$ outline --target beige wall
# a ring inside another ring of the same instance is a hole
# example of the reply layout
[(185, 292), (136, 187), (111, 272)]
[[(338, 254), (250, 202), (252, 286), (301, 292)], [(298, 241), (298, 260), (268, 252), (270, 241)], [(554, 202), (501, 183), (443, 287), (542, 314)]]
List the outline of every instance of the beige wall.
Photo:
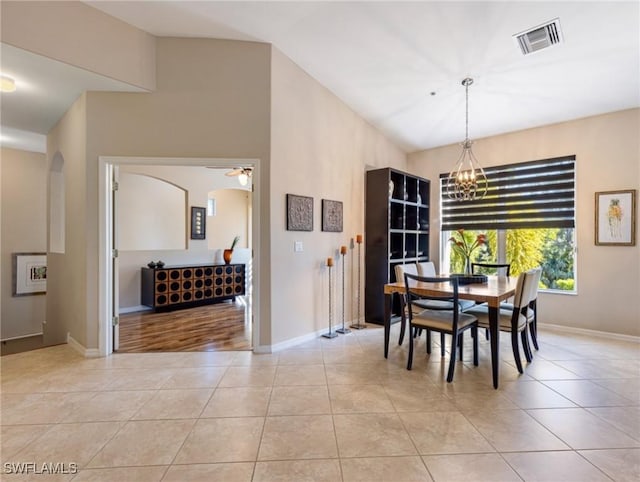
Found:
[[(272, 315), (274, 321), (272, 339), (275, 344), (328, 327), (328, 275), (324, 263), (329, 256), (335, 257), (338, 249), (364, 230), (364, 183), (366, 166), (405, 168), (406, 154), (374, 129), (336, 97), (281, 53), (274, 49), (272, 57), (271, 174), (272, 249), (271, 253)], [(287, 193), (314, 197), (313, 232), (287, 231), (285, 214)], [(342, 201), (344, 213), (343, 233), (321, 232), (321, 199)], [(350, 261), (354, 252), (349, 251), (347, 265), (347, 301), (352, 300)], [(341, 291), (336, 288), (333, 296), (339, 296), (338, 304), (334, 304), (334, 322), (341, 317)], [(341, 284), (342, 266), (339, 262), (339, 269), (334, 269), (334, 284)], [(304, 252), (294, 252), (294, 241), (303, 241)], [(351, 310), (347, 308), (345, 318), (350, 321)]]
[(47, 161), (44, 154), (3, 148), (0, 153), (0, 215), (1, 225), (0, 252), (2, 269), (1, 274), (1, 308), (0, 339), (13, 338), (42, 332), (45, 315), (46, 295), (21, 296), (17, 297), (12, 296), (13, 289), (12, 276), (12, 253), (21, 253), (46, 252)]
[(41, 1), (2, 1), (0, 5), (1, 9), (1, 22), (2, 42), (146, 89), (155, 89), (155, 37), (113, 17), (107, 15), (81, 2)]
[[(489, 166), (576, 154), (577, 168), (577, 295), (542, 293), (539, 300), (541, 323), (560, 325), (636, 336), (640, 336), (640, 238), (634, 247), (616, 247), (594, 246), (594, 192), (627, 189), (640, 189), (640, 110), (639, 108), (477, 140), (474, 144), (474, 152), (482, 165)], [(439, 228), (438, 178), (440, 173), (448, 172), (459, 155), (460, 146), (452, 145), (411, 154), (409, 158), (409, 171), (432, 180), (431, 212), (433, 228)], [(431, 237), (431, 259), (439, 260), (439, 244), (438, 229), (433, 229)]]
[(216, 215), (207, 218), (207, 240), (210, 248), (220, 248), (224, 249), (229, 248), (235, 236), (241, 236), (235, 248), (244, 248), (250, 246), (250, 228), (249, 223), (250, 219), (251, 195), (250, 191), (243, 189), (233, 188), (231, 189), (222, 189), (216, 190), (209, 194), (216, 200)]
[(65, 192), (65, 248), (63, 253), (48, 253), (47, 324), (44, 331), (45, 344), (65, 343), (68, 332), (77, 341), (86, 346), (87, 332), (97, 325), (97, 313), (89, 313), (87, 309), (87, 280), (97, 277), (97, 269), (91, 269), (87, 263), (87, 253), (90, 248), (97, 251), (97, 242), (95, 238), (90, 241), (88, 220), (95, 220), (98, 212), (89, 210), (86, 201), (88, 192), (97, 192), (97, 181), (87, 184), (86, 150), (87, 114), (86, 110), (87, 98), (83, 94), (71, 107), (50, 132), (47, 138), (47, 158), (49, 167), (56, 153), (64, 159), (63, 169)]

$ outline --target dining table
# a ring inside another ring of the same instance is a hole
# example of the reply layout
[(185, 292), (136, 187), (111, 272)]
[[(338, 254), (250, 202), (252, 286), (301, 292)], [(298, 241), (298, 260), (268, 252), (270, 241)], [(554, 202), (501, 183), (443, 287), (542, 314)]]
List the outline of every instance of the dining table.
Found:
[[(459, 298), (471, 300), (480, 303), (487, 303), (488, 309), (493, 385), (497, 390), (499, 378), (499, 316), (500, 303), (514, 295), (517, 283), (517, 277), (497, 276), (487, 276), (487, 281), (483, 283), (473, 283), (459, 285), (458, 290)], [(389, 341), (392, 316), (391, 310), (393, 293), (405, 293), (404, 282), (399, 281), (384, 285), (385, 306), (384, 321), (384, 357), (388, 358)], [(448, 281), (428, 285), (418, 282), (412, 290), (418, 295), (434, 295), (453, 294), (452, 284)]]

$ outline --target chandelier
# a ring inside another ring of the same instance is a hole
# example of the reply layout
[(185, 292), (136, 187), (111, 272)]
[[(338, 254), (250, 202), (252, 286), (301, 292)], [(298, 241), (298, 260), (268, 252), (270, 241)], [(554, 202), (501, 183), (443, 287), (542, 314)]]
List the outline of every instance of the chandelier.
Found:
[(461, 84), (465, 86), (466, 100), (466, 106), (465, 139), (462, 144), (462, 152), (452, 171), (450, 172), (447, 183), (447, 193), (448, 197), (455, 200), (464, 201), (482, 199), (486, 195), (488, 187), (488, 181), (484, 171), (472, 151), (472, 142), (469, 138), (468, 131), (468, 93), (469, 87), (473, 82), (473, 78), (465, 78)]

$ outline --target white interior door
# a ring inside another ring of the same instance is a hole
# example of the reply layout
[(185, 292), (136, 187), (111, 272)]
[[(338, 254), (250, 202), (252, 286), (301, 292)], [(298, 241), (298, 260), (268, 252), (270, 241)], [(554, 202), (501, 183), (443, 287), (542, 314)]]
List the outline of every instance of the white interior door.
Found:
[(117, 220), (118, 210), (117, 198), (118, 190), (118, 166), (114, 165), (112, 170), (111, 191), (111, 214), (112, 224), (111, 228), (112, 240), (111, 238), (112, 254), (111, 258), (112, 266), (112, 284), (111, 288), (112, 294), (112, 304), (111, 308), (112, 316), (112, 330), (113, 351), (119, 350), (119, 286), (118, 233), (118, 224)]

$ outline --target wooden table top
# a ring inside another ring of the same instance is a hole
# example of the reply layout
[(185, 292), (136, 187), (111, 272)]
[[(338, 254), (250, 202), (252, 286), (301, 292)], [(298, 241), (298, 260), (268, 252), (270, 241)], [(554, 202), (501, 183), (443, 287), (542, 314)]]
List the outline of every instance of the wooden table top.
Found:
[[(514, 295), (518, 277), (492, 276), (488, 276), (488, 282), (459, 285), (458, 293), (460, 299), (467, 299), (479, 302), (486, 302), (493, 307), (498, 307), (501, 301), (503, 301)], [(415, 287), (417, 294), (432, 295), (453, 294), (452, 285), (448, 282), (441, 282), (443, 283), (433, 284), (417, 283)], [(388, 295), (399, 292), (404, 292), (404, 282), (396, 282), (384, 285), (384, 294)]]

